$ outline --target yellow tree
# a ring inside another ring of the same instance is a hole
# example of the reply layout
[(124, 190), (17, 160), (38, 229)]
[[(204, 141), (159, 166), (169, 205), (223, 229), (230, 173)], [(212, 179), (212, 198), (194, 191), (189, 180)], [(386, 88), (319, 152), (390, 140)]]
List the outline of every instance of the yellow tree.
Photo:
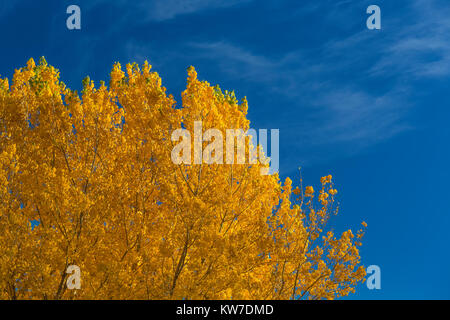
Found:
[[(365, 276), (358, 250), (364, 227), (354, 236), (350, 230), (336, 236), (327, 226), (329, 218), (337, 212), (336, 193), (331, 176), (322, 177), (320, 191), (315, 192), (311, 186), (293, 188), (290, 178), (281, 183), (277, 174), (261, 175), (260, 169), (268, 166), (265, 161), (248, 164), (189, 164), (172, 162), (171, 153), (178, 142), (171, 139), (173, 131), (182, 127), (193, 132), (193, 121), (202, 121), (202, 130), (249, 129), (246, 99), (239, 103), (233, 95), (198, 79), (194, 68), (188, 68), (187, 88), (182, 94), (182, 105), (178, 107), (172, 95), (167, 95), (160, 78), (146, 62), (142, 67), (129, 63), (123, 71), (119, 62), (113, 66), (109, 87), (102, 82), (97, 88), (89, 78), (84, 79), (82, 93), (68, 89), (59, 79), (59, 72), (42, 58), (38, 66), (30, 58), (26, 67), (16, 70), (11, 85), (7, 79), (0, 79), (0, 299), (331, 299), (349, 294)], [(81, 271), (81, 289), (69, 290), (66, 285), (69, 265), (77, 265)]]

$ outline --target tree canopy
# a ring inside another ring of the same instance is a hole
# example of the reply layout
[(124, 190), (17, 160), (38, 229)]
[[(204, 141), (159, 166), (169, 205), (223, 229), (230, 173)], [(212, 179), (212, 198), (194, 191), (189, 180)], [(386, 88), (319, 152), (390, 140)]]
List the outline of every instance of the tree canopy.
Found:
[[(118, 62), (113, 66), (108, 87), (103, 81), (97, 88), (89, 78), (84, 79), (81, 93), (68, 89), (59, 78), (59, 71), (42, 59), (37, 66), (31, 58), (26, 67), (16, 70), (10, 85), (7, 78), (0, 79), (0, 299), (332, 299), (349, 294), (366, 275), (358, 254), (365, 225), (354, 234), (349, 230), (337, 236), (328, 225), (329, 218), (338, 212), (336, 190), (331, 176), (322, 177), (317, 191), (299, 181), (296, 187), (288, 177), (283, 183), (277, 174), (261, 175), (260, 169), (268, 164), (258, 161), (253, 164), (175, 164), (170, 157), (175, 144), (170, 133), (182, 127), (192, 131), (194, 121), (202, 121), (203, 129), (249, 128), (247, 100), (238, 101), (233, 95), (198, 79), (194, 68), (188, 68), (187, 88), (182, 94), (182, 104), (177, 106), (173, 96), (167, 94), (158, 75), (147, 62), (142, 65), (128, 64), (124, 71)], [(79, 266), (81, 273), (81, 289), (69, 290), (66, 285), (69, 265)]]

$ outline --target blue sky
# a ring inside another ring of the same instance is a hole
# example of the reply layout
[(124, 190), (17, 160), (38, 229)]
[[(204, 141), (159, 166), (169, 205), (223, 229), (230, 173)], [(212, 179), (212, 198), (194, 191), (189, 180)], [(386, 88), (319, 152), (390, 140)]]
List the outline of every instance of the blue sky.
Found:
[[(186, 82), (186, 68), (195, 65), (200, 78), (229, 90), (235, 90), (238, 98), (246, 96), (249, 102), (249, 118), (253, 128), (280, 128), (280, 175), (298, 180), (298, 167), (302, 166), (304, 181), (309, 184), (317, 184), (321, 176), (331, 173), (339, 189), (341, 211), (333, 222), (338, 231), (348, 226), (357, 229), (363, 219), (369, 224), (362, 252), (364, 265), (380, 265), (382, 276), (381, 290), (369, 290), (362, 284), (351, 298), (366, 299), (450, 299), (449, 208), (450, 153), (448, 148), (450, 109), (450, 40), (450, 3), (439, 0), (358, 1), (344, 0), (267, 1), (207, 0), (110, 1), (102, 0), (9, 1), (1, 0), (0, 5), (0, 27), (1, 43), (0, 76), (11, 78), (14, 69), (23, 66), (30, 57), (45, 56), (49, 63), (60, 69), (63, 81), (71, 88), (79, 89), (83, 78), (88, 74), (94, 81), (107, 80), (114, 61), (142, 63), (146, 58), (161, 76), (165, 87), (179, 101)], [(81, 30), (68, 30), (66, 9), (71, 3), (81, 7)], [(381, 8), (381, 30), (368, 30), (366, 8), (374, 3)]]

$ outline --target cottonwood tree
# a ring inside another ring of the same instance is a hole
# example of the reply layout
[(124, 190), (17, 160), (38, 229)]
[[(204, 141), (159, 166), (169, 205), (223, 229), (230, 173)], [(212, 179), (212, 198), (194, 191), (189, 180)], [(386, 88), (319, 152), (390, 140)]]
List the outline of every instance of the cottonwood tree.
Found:
[[(170, 154), (175, 144), (171, 139), (172, 130), (182, 127), (192, 131), (194, 121), (203, 121), (203, 130), (237, 128), (248, 129), (247, 101), (238, 102), (234, 96), (198, 79), (194, 68), (188, 68), (187, 88), (182, 94), (182, 105), (177, 106), (173, 97), (167, 94), (157, 73), (150, 71), (151, 65), (127, 64), (125, 72), (117, 62), (112, 69), (109, 87), (102, 82), (98, 87), (87, 77), (80, 93), (68, 89), (59, 79), (59, 71), (42, 60), (37, 66), (31, 58), (26, 67), (16, 70), (11, 85), (6, 79), (0, 79), (0, 299), (331, 299), (349, 294), (365, 276), (358, 250), (364, 227), (354, 235), (349, 229), (337, 237), (327, 226), (330, 217), (337, 213), (336, 191), (331, 176), (323, 177), (318, 193), (311, 187), (293, 187), (290, 178), (281, 183), (277, 174), (261, 175), (260, 169), (268, 163), (240, 164), (173, 164)], [(81, 289), (67, 290), (67, 267), (77, 265), (81, 271)]]

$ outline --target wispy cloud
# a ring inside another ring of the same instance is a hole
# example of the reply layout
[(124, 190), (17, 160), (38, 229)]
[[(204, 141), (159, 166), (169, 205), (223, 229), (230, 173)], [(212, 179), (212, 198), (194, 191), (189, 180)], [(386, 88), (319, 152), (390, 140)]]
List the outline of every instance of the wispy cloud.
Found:
[[(443, 10), (433, 1), (416, 0), (408, 4), (402, 13), (383, 16), (382, 31), (367, 30), (363, 24), (354, 32), (345, 37), (330, 38), (321, 45), (292, 50), (282, 54), (270, 53), (245, 44), (222, 38), (217, 41), (207, 40), (178, 44), (180, 51), (191, 60), (209, 61), (225, 79), (237, 80), (242, 84), (252, 86), (267, 95), (266, 106), (253, 106), (250, 98), (250, 106), (277, 114), (274, 118), (263, 117), (258, 124), (262, 126), (280, 128), (284, 149), (299, 150), (298, 154), (306, 163), (309, 158), (327, 158), (319, 155), (332, 148), (333, 157), (352, 154), (414, 128), (407, 115), (414, 105), (414, 82), (423, 78), (436, 79), (450, 75), (450, 45), (447, 40), (450, 33), (449, 9)], [(333, 14), (323, 17), (334, 22), (344, 21), (355, 3), (348, 1), (343, 1), (334, 5), (343, 10), (332, 9)], [(308, 14), (327, 11), (322, 6), (307, 6)], [(166, 59), (183, 59), (179, 54), (167, 52)], [(133, 52), (146, 51), (144, 45)], [(297, 166), (298, 158), (291, 162)], [(292, 14), (298, 17), (299, 11)]]
[(422, 0), (417, 0), (410, 3), (412, 9), (409, 15), (403, 18), (403, 22), (395, 26), (400, 30), (393, 32), (390, 41), (390, 45), (380, 48), (380, 55), (382, 56), (370, 71), (376, 75), (384, 74), (389, 75), (398, 75), (417, 78), (426, 77), (437, 77), (448, 76), (450, 73), (450, 44), (447, 37), (450, 33), (450, 21), (448, 18), (450, 14), (450, 8), (439, 3), (439, 1), (431, 0), (426, 1)]
[(357, 143), (356, 148), (361, 144), (366, 145), (383, 140), (409, 128), (401, 117), (408, 107), (408, 105), (402, 98), (402, 92), (398, 88), (383, 95), (377, 96), (363, 90), (359, 90), (352, 88), (338, 88), (326, 94), (315, 103), (322, 108), (322, 125), (315, 133), (321, 141)]
[[(296, 142), (299, 134), (295, 134), (292, 128), (302, 128), (302, 142), (307, 141), (312, 144), (318, 144), (342, 142), (350, 142), (362, 147), (390, 137), (409, 127), (400, 120), (407, 104), (403, 95), (407, 89), (397, 86), (382, 94), (375, 94), (357, 85), (353, 85), (351, 81), (340, 81), (336, 74), (344, 70), (351, 63), (349, 58), (338, 60), (343, 63), (338, 65), (333, 57), (326, 59), (315, 59), (302, 52), (292, 52), (276, 59), (271, 59), (262, 55), (258, 55), (228, 43), (227, 42), (193, 44), (192, 47), (202, 50), (201, 57), (216, 60), (223, 73), (259, 84), (272, 94), (283, 95), (286, 106), (277, 106), (278, 115), (283, 118), (282, 126), (293, 134), (292, 144)], [(302, 117), (294, 116), (300, 112)], [(327, 56), (323, 53), (320, 57)]]
[[(382, 24), (389, 30), (378, 33), (363, 29), (359, 32), (343, 39), (334, 39), (313, 50), (300, 50), (291, 52), (281, 57), (271, 58), (247, 49), (222, 42), (196, 44), (195, 47), (203, 49), (204, 57), (218, 60), (224, 72), (235, 76), (240, 75), (251, 81), (264, 85), (266, 90), (281, 93), (295, 101), (290, 107), (302, 109), (303, 118), (294, 117), (295, 113), (282, 108), (276, 108), (280, 115), (293, 120), (285, 122), (285, 131), (300, 139), (293, 138), (291, 144), (300, 143), (304, 146), (306, 142), (312, 145), (335, 144), (351, 144), (354, 151), (388, 139), (414, 126), (408, 120), (408, 112), (413, 105), (412, 98), (412, 89), (415, 80), (426, 78), (437, 79), (450, 75), (450, 45), (447, 38), (450, 33), (449, 8), (443, 9), (436, 5), (436, 1), (426, 1), (419, 0), (412, 3), (410, 10), (400, 21), (385, 19)], [(297, 128), (305, 129), (299, 134), (294, 135)], [(351, 78), (346, 78), (346, 74), (352, 74)]]
[(161, 21), (171, 19), (179, 15), (188, 14), (202, 11), (210, 9), (216, 9), (230, 7), (250, 1), (251, 0), (159, 0), (151, 2), (152, 4), (148, 6), (149, 12), (149, 16), (152, 20)]
[[(123, 0), (117, 0), (113, 4), (122, 9), (124, 14), (131, 13), (133, 20), (126, 20), (129, 22), (150, 22), (148, 21), (159, 22), (169, 20), (177, 17), (178, 16), (197, 13), (209, 10), (215, 10), (232, 7), (245, 4), (254, 0), (154, 0), (150, 1), (146, 0), (137, 0), (133, 1)], [(110, 4), (110, 2), (105, 0), (93, 0), (87, 4), (90, 6), (107, 3)]]

